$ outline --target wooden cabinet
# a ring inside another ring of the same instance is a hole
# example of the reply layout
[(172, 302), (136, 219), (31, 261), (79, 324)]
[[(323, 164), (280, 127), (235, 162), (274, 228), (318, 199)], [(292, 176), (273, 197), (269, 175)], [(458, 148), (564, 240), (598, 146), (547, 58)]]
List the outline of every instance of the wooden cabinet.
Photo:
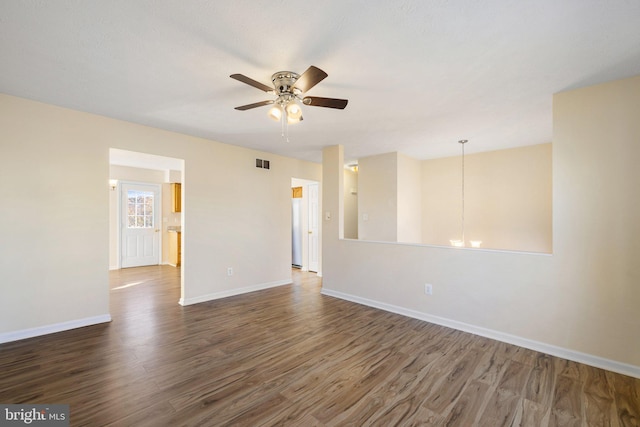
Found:
[(181, 212), (181, 184), (179, 183), (171, 183), (170, 186), (171, 186), (172, 208), (172, 212), (176, 213)]
[(178, 232), (169, 232), (169, 264), (178, 267), (181, 265), (181, 232), (177, 231)]

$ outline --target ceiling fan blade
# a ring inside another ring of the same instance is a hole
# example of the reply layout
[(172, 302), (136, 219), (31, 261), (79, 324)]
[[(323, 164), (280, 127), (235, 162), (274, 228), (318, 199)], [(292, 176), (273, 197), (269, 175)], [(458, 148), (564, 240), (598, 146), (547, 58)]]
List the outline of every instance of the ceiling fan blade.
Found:
[(348, 105), (348, 100), (344, 99), (340, 99), (319, 97), (313, 97), (309, 96), (304, 98), (303, 99), (303, 104), (306, 105), (324, 107), (339, 109), (343, 109)]
[(269, 93), (275, 93), (274, 88), (261, 83), (241, 74), (233, 74), (229, 76), (234, 79), (254, 87)]
[(238, 110), (242, 111), (258, 107), (269, 105), (274, 103), (276, 101), (272, 100), (266, 100), (268, 101), (263, 101), (251, 104), (235, 107), (236, 110)]
[(322, 70), (314, 66), (310, 66), (297, 80), (293, 86), (298, 89), (303, 93), (307, 91), (313, 87), (329, 75)]

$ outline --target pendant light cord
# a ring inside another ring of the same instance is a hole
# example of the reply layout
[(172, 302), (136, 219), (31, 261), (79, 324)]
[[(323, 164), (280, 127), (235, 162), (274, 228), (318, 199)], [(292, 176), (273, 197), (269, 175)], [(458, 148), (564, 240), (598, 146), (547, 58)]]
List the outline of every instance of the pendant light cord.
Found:
[(469, 140), (459, 140), (458, 142), (462, 145), (461, 170), (461, 206), (461, 216), (462, 246), (464, 246), (465, 238), (465, 153), (464, 146)]
[(464, 143), (462, 143), (462, 183), (461, 187), (462, 195), (462, 208), (461, 212), (462, 230), (462, 240), (464, 243), (464, 233), (465, 229), (464, 225), (465, 219), (465, 201), (464, 197), (465, 193), (465, 173), (464, 156), (465, 158), (464, 151)]

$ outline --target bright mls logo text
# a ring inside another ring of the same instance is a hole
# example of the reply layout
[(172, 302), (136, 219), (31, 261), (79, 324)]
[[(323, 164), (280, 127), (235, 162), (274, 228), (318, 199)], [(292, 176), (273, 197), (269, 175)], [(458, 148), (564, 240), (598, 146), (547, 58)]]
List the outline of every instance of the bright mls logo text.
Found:
[(0, 405), (4, 411), (0, 412), (4, 417), (5, 424), (0, 422), (3, 425), (29, 425), (34, 423), (34, 425), (59, 426), (69, 426), (69, 405)]

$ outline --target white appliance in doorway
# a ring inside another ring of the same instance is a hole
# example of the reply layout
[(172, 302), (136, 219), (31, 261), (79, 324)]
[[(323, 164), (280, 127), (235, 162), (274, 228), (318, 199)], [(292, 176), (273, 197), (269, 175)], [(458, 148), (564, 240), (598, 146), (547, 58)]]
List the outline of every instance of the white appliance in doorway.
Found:
[(292, 198), (292, 267), (303, 268), (302, 246), (303, 242), (303, 227), (302, 218), (303, 214), (302, 209), (302, 198)]
[(155, 265), (160, 264), (160, 231), (161, 227), (160, 216), (160, 186), (156, 184), (128, 183), (122, 183), (121, 188), (120, 218), (121, 238), (121, 268)]

